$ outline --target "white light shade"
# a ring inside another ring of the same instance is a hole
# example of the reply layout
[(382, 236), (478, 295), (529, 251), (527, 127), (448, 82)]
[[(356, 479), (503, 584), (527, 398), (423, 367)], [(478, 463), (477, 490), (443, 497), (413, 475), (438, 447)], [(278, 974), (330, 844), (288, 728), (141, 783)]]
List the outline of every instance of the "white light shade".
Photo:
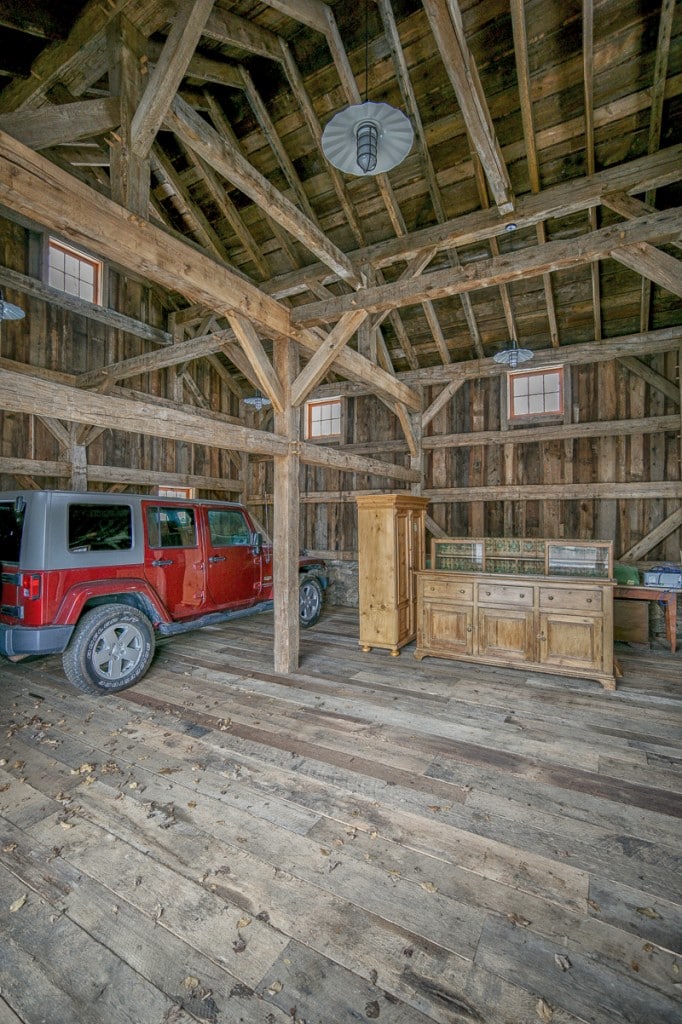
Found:
[[(365, 101), (348, 107), (337, 113), (325, 127), (322, 137), (322, 148), (328, 161), (345, 173), (364, 176), (384, 173), (401, 163), (411, 149), (414, 135), (410, 121), (401, 111), (387, 104)], [(377, 149), (376, 164), (365, 171), (358, 162), (358, 129), (365, 124), (373, 125), (377, 132)]]
[(493, 357), (495, 362), (508, 365), (511, 369), (515, 369), (518, 365), (527, 361), (533, 358), (533, 353), (530, 349), (519, 348), (515, 339), (512, 339), (511, 347), (496, 353)]
[(5, 300), (1, 291), (0, 292), (0, 320), (17, 320), (25, 317), (25, 313), (23, 309)]

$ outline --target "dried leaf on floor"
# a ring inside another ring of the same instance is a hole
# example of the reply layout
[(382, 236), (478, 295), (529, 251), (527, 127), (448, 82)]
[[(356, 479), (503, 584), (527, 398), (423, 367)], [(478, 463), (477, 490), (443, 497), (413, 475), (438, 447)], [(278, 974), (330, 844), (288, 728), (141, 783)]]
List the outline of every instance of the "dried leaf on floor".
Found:
[(544, 998), (539, 998), (536, 1004), (535, 1010), (537, 1015), (542, 1021), (549, 1022), (553, 1019), (553, 1011), (551, 1007)]

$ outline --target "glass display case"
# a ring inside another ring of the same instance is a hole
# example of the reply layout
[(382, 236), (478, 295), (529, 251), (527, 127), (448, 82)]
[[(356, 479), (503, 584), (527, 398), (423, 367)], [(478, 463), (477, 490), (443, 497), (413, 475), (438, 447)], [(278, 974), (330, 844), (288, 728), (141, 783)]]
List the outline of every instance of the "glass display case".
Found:
[(502, 538), (451, 538), (433, 539), (431, 545), (431, 568), (437, 571), (468, 572), (511, 575), (581, 578), (610, 580), (613, 574), (613, 562), (612, 541), (547, 540), (540, 538)]
[(432, 569), (450, 571), (483, 571), (484, 561), (484, 540), (477, 540), (442, 539), (432, 541), (431, 560)]
[(547, 575), (603, 579), (611, 579), (613, 574), (612, 559), (612, 544), (608, 542), (586, 542), (546, 541)]

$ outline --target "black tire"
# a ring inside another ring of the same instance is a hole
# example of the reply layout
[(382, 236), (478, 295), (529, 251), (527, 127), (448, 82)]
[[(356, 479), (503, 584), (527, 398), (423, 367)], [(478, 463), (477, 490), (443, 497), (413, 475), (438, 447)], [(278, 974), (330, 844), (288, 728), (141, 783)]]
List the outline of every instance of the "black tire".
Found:
[(82, 617), (63, 656), (63, 667), (68, 680), (81, 691), (96, 695), (117, 692), (133, 685), (146, 673), (154, 654), (155, 640), (152, 624), (145, 614), (132, 607), (120, 604), (109, 604), (95, 607)]
[(322, 588), (317, 578), (313, 576), (305, 575), (301, 577), (299, 588), (299, 621), (301, 628), (309, 628), (319, 620), (322, 611), (323, 597)]

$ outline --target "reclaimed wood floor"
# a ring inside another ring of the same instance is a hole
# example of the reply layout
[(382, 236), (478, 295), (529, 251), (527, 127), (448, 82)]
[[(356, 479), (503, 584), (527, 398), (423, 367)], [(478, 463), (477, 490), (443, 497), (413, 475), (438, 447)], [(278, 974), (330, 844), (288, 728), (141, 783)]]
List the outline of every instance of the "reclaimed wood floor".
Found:
[(389, 1024), (576, 1024), (678, 1024), (682, 1019), (682, 875), (680, 871), (682, 796), (682, 651), (618, 648), (625, 675), (614, 694), (595, 683), (411, 656), (412, 645), (397, 659), (384, 652), (361, 653), (357, 645), (357, 612), (330, 608), (321, 623), (303, 636), (300, 673), (286, 677), (272, 671), (272, 615), (257, 616), (163, 641), (148, 677), (127, 693), (103, 699), (86, 698), (64, 682), (58, 657), (0, 666), (0, 1024), (351, 1024), (375, 1020)]

